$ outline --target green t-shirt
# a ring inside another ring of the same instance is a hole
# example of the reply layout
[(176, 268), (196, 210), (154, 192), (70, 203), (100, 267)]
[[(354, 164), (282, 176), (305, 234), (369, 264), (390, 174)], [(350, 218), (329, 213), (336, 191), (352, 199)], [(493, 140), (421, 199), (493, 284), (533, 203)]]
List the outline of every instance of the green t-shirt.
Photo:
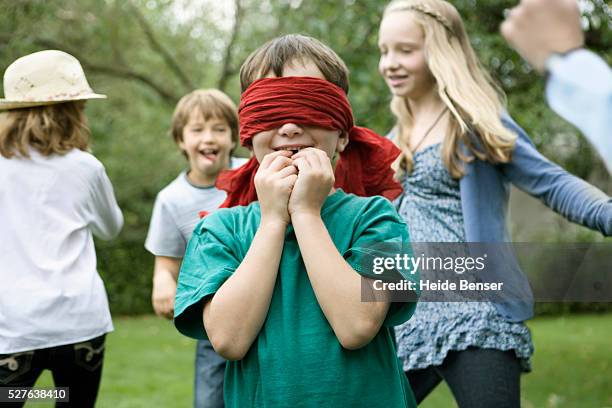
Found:
[[(243, 360), (228, 362), (225, 375), (225, 399), (227, 407), (381, 407), (388, 408), (417, 406), (396, 354), (392, 327), (410, 319), (416, 303), (392, 303), (382, 328), (371, 342), (359, 350), (347, 350), (342, 347), (318, 304), (304, 265), (293, 229), (291, 224), (287, 230), (278, 274), (268, 314), (260, 332)], [(239, 265), (246, 255), (260, 222), (260, 204), (256, 202), (248, 206), (220, 210), (205, 217), (197, 227), (188, 245), (180, 272), (175, 304), (175, 325), (183, 334), (200, 339), (207, 339), (203, 323), (203, 299), (214, 294)], [(390, 243), (409, 248), (407, 228), (389, 201), (381, 197), (363, 198), (338, 190), (327, 198), (321, 211), (321, 216), (336, 247), (350, 265), (363, 276), (376, 277), (365, 266), (364, 257), (375, 256), (380, 243)], [(415, 281), (416, 276), (406, 273), (405, 278)]]

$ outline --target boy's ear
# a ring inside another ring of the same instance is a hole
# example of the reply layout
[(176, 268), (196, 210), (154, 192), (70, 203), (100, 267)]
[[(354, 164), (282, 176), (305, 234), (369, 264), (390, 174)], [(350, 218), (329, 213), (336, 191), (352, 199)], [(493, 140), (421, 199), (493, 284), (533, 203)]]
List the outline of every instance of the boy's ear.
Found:
[(336, 151), (339, 153), (343, 152), (348, 144), (349, 140), (349, 136), (347, 132), (343, 131), (342, 131), (338, 138), (337, 144), (336, 147)]
[(183, 140), (180, 140), (176, 142), (182, 156), (184, 156), (188, 161), (189, 159), (189, 157), (187, 153), (185, 148), (185, 144)]

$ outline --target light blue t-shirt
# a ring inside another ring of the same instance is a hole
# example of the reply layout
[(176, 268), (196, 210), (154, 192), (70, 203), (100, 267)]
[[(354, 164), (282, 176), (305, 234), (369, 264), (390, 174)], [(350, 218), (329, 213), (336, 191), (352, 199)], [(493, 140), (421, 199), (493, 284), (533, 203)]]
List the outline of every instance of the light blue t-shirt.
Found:
[[(179, 176), (158, 193), (155, 203), (145, 244), (145, 248), (155, 256), (164, 256), (178, 258), (182, 258), (185, 252), (186, 246), (196, 225), (200, 221), (199, 212), (204, 211), (210, 212), (216, 210), (226, 197), (226, 193), (213, 186), (209, 187), (199, 187), (190, 183), (187, 177), (187, 171), (182, 171)], [(232, 169), (238, 167), (245, 163), (248, 159), (232, 158), (230, 164)]]

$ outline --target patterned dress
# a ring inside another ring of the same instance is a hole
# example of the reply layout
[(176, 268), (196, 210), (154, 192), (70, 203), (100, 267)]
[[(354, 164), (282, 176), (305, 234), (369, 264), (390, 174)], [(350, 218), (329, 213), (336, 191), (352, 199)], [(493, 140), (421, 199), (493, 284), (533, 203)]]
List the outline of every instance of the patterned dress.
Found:
[[(398, 344), (398, 355), (402, 362), (404, 371), (420, 369), (442, 364), (449, 350), (464, 350), (471, 346), (505, 351), (513, 349), (521, 363), (522, 370), (526, 372), (530, 371), (530, 358), (533, 353), (533, 346), (530, 332), (525, 324), (509, 322), (500, 316), (491, 302), (426, 302), (422, 301), (417, 304), (416, 312), (409, 321), (396, 328), (396, 337)], [(459, 182), (451, 177), (443, 163), (440, 154), (441, 144), (435, 144), (421, 150), (414, 155), (414, 167), (412, 173), (403, 178), (402, 183), (405, 192), (396, 202), (399, 213), (409, 226), (410, 238), (412, 242), (465, 242), (464, 224), (460, 196)], [(421, 279), (428, 277), (422, 273)]]

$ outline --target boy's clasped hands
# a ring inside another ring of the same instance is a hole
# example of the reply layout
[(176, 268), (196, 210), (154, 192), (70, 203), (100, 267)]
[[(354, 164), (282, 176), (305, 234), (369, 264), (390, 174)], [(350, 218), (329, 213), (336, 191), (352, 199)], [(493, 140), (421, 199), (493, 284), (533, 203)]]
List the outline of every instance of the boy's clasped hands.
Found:
[(334, 171), (330, 159), (324, 151), (316, 148), (309, 147), (301, 150), (296, 153), (286, 150), (276, 151), (265, 156), (254, 179), (256, 189), (261, 209), (262, 221), (271, 222), (280, 221), (286, 224), (290, 223), (292, 218), (303, 215), (312, 216), (319, 216), (322, 205), (332, 189), (334, 182)]

